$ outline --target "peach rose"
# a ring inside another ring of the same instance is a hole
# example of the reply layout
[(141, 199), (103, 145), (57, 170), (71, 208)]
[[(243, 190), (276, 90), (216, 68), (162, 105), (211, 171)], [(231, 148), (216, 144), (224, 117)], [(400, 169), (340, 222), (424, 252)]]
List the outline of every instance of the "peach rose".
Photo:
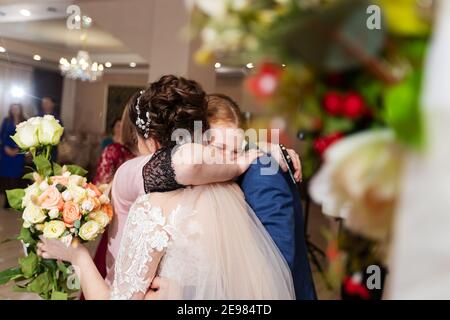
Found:
[(89, 200), (91, 200), (94, 204), (93, 212), (94, 211), (98, 210), (100, 209), (102, 204), (101, 203), (99, 199), (100, 198), (94, 197), (96, 198), (89, 198)]
[(45, 209), (50, 210), (54, 208), (58, 208), (60, 211), (63, 207), (64, 203), (61, 195), (57, 188), (53, 186), (51, 186), (46, 189), (38, 198), (38, 202), (41, 207), (41, 208)]
[(113, 217), (113, 210), (112, 205), (108, 204), (103, 204), (101, 207), (101, 211), (105, 212), (108, 216), (111, 221)]
[(56, 184), (60, 184), (67, 187), (69, 180), (69, 178), (64, 176), (54, 176), (50, 178), (51, 182)]
[(64, 203), (63, 214), (63, 221), (69, 226), (73, 226), (73, 224), (76, 220), (80, 220), (81, 218), (81, 214), (78, 205), (71, 201)]

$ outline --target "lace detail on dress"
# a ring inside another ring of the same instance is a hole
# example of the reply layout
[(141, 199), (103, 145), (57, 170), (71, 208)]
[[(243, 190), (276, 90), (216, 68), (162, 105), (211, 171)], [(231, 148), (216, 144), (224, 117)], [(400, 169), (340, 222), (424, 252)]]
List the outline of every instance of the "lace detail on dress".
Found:
[(173, 147), (167, 147), (156, 151), (147, 164), (144, 165), (143, 170), (144, 189), (146, 193), (155, 192), (167, 192), (186, 187), (177, 182), (176, 179), (175, 172), (172, 166), (172, 157)]
[(115, 276), (112, 288), (111, 299), (120, 300), (131, 299), (135, 293), (140, 292), (145, 294), (154, 276), (161, 258), (165, 249), (169, 243), (169, 233), (165, 230), (166, 224), (166, 219), (163, 215), (161, 208), (152, 205), (148, 199), (149, 195), (143, 195), (138, 198), (132, 207), (125, 227), (124, 234), (115, 266)]

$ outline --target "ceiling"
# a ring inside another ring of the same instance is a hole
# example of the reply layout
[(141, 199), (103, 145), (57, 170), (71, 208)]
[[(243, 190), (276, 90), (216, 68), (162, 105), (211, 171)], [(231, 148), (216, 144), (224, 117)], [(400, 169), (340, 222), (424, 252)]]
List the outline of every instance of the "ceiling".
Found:
[[(117, 38), (97, 25), (95, 19), (88, 28), (74, 29), (67, 28), (67, 17), (71, 14), (66, 12), (67, 8), (75, 2), (70, 0), (38, 0), (32, 1), (0, 0), (0, 46), (5, 46), (10, 55), (16, 54), (19, 56), (30, 55), (29, 50), (33, 50), (42, 55), (43, 60), (57, 62), (61, 56), (75, 55), (78, 50), (85, 49), (99, 62), (111, 61), (115, 65), (127, 65), (131, 62), (146, 65), (145, 59), (131, 51)], [(103, 5), (106, 0), (92, 0), (88, 1), (77, 1), (77, 4), (96, 4)]]

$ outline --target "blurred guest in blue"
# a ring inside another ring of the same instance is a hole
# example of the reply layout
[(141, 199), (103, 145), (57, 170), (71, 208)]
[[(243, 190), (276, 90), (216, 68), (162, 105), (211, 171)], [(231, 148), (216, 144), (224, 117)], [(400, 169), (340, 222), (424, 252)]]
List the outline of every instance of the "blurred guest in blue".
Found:
[(121, 118), (116, 118), (112, 124), (111, 128), (112, 132), (112, 136), (109, 136), (103, 139), (101, 143), (101, 148), (102, 150), (109, 145), (113, 143), (120, 143), (121, 135)]
[(3, 121), (0, 132), (0, 144), (1, 148), (0, 153), (0, 188), (2, 191), (16, 188), (23, 186), (23, 182), (21, 178), (23, 175), (25, 159), (24, 154), (21, 154), (19, 149), (15, 142), (11, 138), (10, 136), (14, 135), (16, 127), (22, 121), (26, 120), (23, 112), (23, 108), (21, 104), (12, 104), (10, 107), (8, 116)]

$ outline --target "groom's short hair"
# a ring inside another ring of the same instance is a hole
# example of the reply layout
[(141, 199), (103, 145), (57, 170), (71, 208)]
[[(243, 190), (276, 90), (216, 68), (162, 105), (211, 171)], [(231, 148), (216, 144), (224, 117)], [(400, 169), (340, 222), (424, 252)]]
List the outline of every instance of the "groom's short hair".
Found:
[(208, 94), (207, 97), (208, 104), (207, 105), (207, 117), (208, 123), (233, 123), (238, 127), (242, 127), (242, 114), (238, 104), (230, 97), (226, 95), (218, 93)]

